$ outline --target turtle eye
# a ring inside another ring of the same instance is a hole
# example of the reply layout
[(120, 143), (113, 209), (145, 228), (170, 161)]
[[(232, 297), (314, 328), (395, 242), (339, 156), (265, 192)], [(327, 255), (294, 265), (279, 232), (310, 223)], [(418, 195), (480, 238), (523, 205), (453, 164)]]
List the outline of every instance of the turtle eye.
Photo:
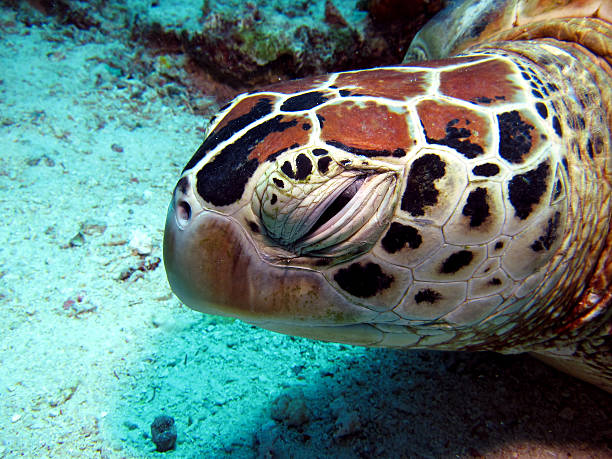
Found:
[(397, 191), (398, 172), (360, 169), (349, 169), (331, 177), (322, 178), (315, 182), (290, 184), (273, 175), (262, 183), (256, 194), (254, 210), (260, 217), (266, 236), (276, 245), (299, 256), (328, 257), (343, 257), (361, 250), (366, 250), (375, 242), (391, 215), (394, 200), (392, 198)]
[(354, 252), (356, 248), (367, 250), (375, 241), (382, 228), (380, 223), (386, 221), (392, 207), (390, 199), (396, 187), (396, 177), (394, 173), (379, 173), (361, 174), (354, 177), (347, 186), (343, 188), (331, 202), (321, 204), (320, 215), (314, 222), (308, 232), (294, 244), (294, 251), (301, 254), (306, 254), (317, 256), (342, 255), (349, 252)]
[(343, 190), (324, 211), (308, 232), (303, 238), (304, 239), (308, 238), (340, 212), (353, 198), (361, 187), (365, 181), (366, 177), (365, 175), (358, 177)]

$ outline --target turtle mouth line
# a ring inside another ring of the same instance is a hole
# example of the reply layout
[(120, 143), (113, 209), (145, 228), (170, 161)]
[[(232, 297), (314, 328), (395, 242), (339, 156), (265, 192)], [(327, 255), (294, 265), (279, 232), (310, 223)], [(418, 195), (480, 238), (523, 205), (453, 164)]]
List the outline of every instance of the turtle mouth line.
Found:
[(301, 336), (305, 338), (314, 339), (330, 342), (339, 342), (353, 345), (371, 347), (380, 346), (384, 339), (384, 333), (370, 324), (365, 322), (361, 322), (342, 324), (329, 324), (321, 323), (314, 325), (265, 321), (258, 321), (248, 320), (247, 323), (277, 333), (293, 336)]

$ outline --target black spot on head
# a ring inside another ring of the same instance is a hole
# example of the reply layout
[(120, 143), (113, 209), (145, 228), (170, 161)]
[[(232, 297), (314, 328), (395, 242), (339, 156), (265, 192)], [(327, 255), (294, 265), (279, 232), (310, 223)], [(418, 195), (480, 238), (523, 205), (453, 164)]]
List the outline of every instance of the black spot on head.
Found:
[(497, 175), (501, 171), (498, 165), (491, 163), (486, 163), (481, 165), (475, 166), (472, 170), (473, 174), (480, 176), (489, 177)]
[(295, 179), (295, 174), (293, 170), (293, 168), (290, 162), (289, 161), (285, 161), (281, 167), (281, 171), (288, 177), (292, 179)]
[(311, 126), (310, 123), (303, 123), (302, 125), (302, 129), (306, 131), (310, 130)]
[(320, 156), (328, 154), (328, 150), (320, 148), (316, 148), (312, 150), (312, 153), (316, 156)]
[(273, 178), (273, 181), (275, 185), (279, 188), (283, 189), (284, 187), (284, 182), (281, 180), (277, 178)]
[(321, 104), (327, 101), (328, 97), (324, 97), (324, 93), (316, 91), (310, 92), (291, 97), (284, 101), (280, 108), (283, 111), (290, 112), (308, 110)]
[(493, 286), (497, 286), (502, 284), (502, 281), (498, 278), (492, 278), (488, 283)]
[(344, 89), (339, 91), (339, 95), (342, 97), (345, 97), (350, 96), (351, 92), (348, 90), (344, 90)]
[[(269, 98), (262, 97), (251, 110), (247, 113), (230, 121), (222, 128), (217, 132), (208, 136), (185, 167), (183, 171), (193, 168), (206, 154), (222, 142), (228, 139), (237, 132), (252, 123), (258, 120), (272, 112), (272, 104)], [(229, 104), (221, 109), (223, 110), (229, 106)]]
[(550, 250), (555, 241), (557, 237), (557, 232), (559, 225), (561, 216), (560, 212), (556, 212), (554, 216), (548, 220), (547, 227), (544, 233), (537, 240), (532, 243), (530, 247), (532, 250), (537, 252), (543, 250), (543, 249)]
[(520, 163), (524, 161), (524, 156), (528, 154), (531, 148), (532, 142), (532, 137), (530, 131), (535, 128), (522, 120), (518, 111), (512, 111), (497, 115), (499, 126), (500, 137), (499, 144), (499, 153), (501, 157), (512, 163)]
[(479, 104), (489, 104), (494, 100), (485, 96), (480, 96), (475, 98), (474, 99), (473, 101)]
[(401, 224), (402, 223), (393, 222), (385, 235), (381, 241), (382, 246), (385, 251), (389, 253), (395, 253), (401, 250), (407, 245), (412, 249), (418, 248), (422, 242), (422, 238), (417, 229), (413, 227)]
[(334, 279), (343, 290), (356, 297), (365, 298), (373, 296), (389, 287), (393, 281), (393, 277), (384, 273), (379, 265), (371, 262), (364, 265), (360, 263), (354, 263), (347, 267), (339, 270), (334, 274)]
[(197, 174), (197, 191), (204, 200), (216, 206), (223, 206), (232, 204), (240, 199), (244, 191), (246, 184), (259, 165), (258, 159), (247, 159), (253, 149), (271, 133), (280, 132), (297, 125), (297, 120), (284, 122), (281, 114), (272, 119), (260, 124), (249, 130), (231, 144), (227, 146), (200, 170)]
[(296, 165), (297, 169), (295, 178), (298, 180), (304, 180), (311, 174), (312, 170), (312, 163), (308, 156), (300, 152), (296, 158)]
[(437, 155), (433, 154), (426, 154), (414, 161), (411, 166), (408, 177), (405, 190), (402, 197), (401, 205), (401, 209), (408, 212), (414, 216), (421, 216), (425, 214), (425, 206), (436, 205), (439, 192), (435, 186), (435, 180), (442, 178), (445, 174), (446, 163)]
[(461, 269), (469, 265), (473, 259), (473, 252), (466, 250), (461, 250), (452, 254), (445, 260), (440, 268), (440, 273), (447, 274), (452, 274), (457, 272)]
[(515, 210), (515, 215), (522, 220), (526, 219), (531, 213), (533, 205), (538, 203), (545, 192), (547, 188), (547, 182), (550, 166), (544, 162), (535, 169), (528, 171), (523, 174), (518, 174), (513, 177), (508, 184), (509, 198), (510, 202)]
[[(426, 140), (431, 144), (445, 145), (454, 149), (465, 156), (466, 158), (471, 159), (479, 155), (483, 154), (483, 150), (480, 145), (473, 143), (468, 140), (460, 140), (463, 139), (469, 139), (472, 134), (470, 130), (466, 128), (457, 128), (453, 126), (460, 121), (457, 119), (453, 119), (447, 123), (445, 130), (445, 137), (441, 139), (433, 139), (427, 136), (425, 131)], [(469, 120), (466, 120), (466, 124), (469, 124)]]
[(547, 119), (548, 115), (548, 111), (546, 106), (545, 104), (541, 102), (537, 102), (535, 105), (537, 111), (541, 118), (546, 119)]
[(555, 115), (553, 118), (552, 122), (553, 128), (558, 136), (561, 137), (562, 137), (562, 131), (560, 123), (558, 117)]
[(503, 242), (500, 241), (496, 242), (496, 243), (494, 247), (495, 250), (499, 250), (503, 248), (504, 244)]
[(300, 153), (296, 158), (296, 171), (294, 171), (292, 165), (289, 161), (285, 161), (281, 167), (281, 171), (288, 177), (292, 179), (299, 180), (303, 180), (311, 174), (312, 170), (312, 163), (308, 156), (302, 153)]
[(489, 206), (487, 202), (487, 189), (479, 187), (469, 193), (466, 203), (462, 211), (463, 215), (470, 217), (470, 227), (478, 227), (485, 221), (490, 214), (489, 210)]
[(425, 302), (432, 304), (436, 303), (442, 296), (439, 292), (429, 289), (424, 289), (419, 291), (415, 294), (414, 298), (417, 304)]
[(318, 159), (317, 166), (320, 173), (323, 174), (327, 173), (330, 162), (331, 164), (331, 159), (329, 156), (325, 156)]
[(260, 231), (259, 227), (256, 223), (252, 221), (248, 221), (249, 228), (255, 233), (259, 233)]
[(271, 198), (270, 202), (273, 206), (277, 201), (277, 195), (273, 193)]

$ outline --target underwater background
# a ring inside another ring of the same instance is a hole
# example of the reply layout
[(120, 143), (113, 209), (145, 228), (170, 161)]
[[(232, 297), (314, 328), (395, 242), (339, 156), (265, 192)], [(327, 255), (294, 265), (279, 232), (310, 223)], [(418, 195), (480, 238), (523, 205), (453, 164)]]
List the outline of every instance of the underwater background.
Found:
[[(612, 396), (524, 356), (367, 349), (279, 335), (230, 319), (204, 315), (184, 307), (171, 293), (163, 270), (161, 245), (166, 210), (179, 172), (202, 141), (209, 117), (231, 96), (260, 84), (322, 72), (399, 62), (413, 33), (441, 7), (442, 1), (183, 1), (0, 1), (0, 284), (0, 457), (60, 457), (144, 458), (148, 457), (327, 458), (551, 457), (612, 458)], [(174, 450), (156, 453), (149, 426), (159, 414), (174, 417), (178, 438)]]

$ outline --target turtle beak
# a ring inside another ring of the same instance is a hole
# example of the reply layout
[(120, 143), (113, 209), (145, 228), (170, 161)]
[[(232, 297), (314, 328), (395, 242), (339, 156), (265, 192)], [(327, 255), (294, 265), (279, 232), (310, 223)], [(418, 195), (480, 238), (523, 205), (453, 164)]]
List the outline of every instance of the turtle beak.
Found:
[(244, 304), (245, 294), (237, 285), (244, 285), (244, 269), (248, 267), (250, 257), (255, 254), (245, 254), (243, 248), (244, 243), (236, 232), (231, 229), (233, 225), (229, 218), (204, 208), (196, 197), (187, 177), (183, 177), (177, 184), (167, 215), (164, 236), (164, 263), (168, 280), (173, 291), (183, 303), (198, 311), (222, 315), (243, 315), (241, 308), (234, 306)]
[(207, 309), (214, 312), (211, 308), (205, 308), (203, 302), (204, 298), (199, 296), (197, 286), (202, 284), (198, 278), (199, 269), (191, 264), (195, 262), (195, 257), (188, 255), (193, 253), (194, 232), (197, 228), (196, 224), (185, 226), (180, 222), (184, 222), (184, 209), (177, 207), (174, 199), (168, 210), (164, 234), (163, 253), (165, 267), (168, 280), (172, 290), (182, 302), (203, 312)]
[(355, 324), (370, 321), (375, 314), (366, 308), (350, 303), (333, 288), (321, 273), (313, 270), (272, 264), (261, 256), (246, 229), (236, 219), (202, 207), (195, 198), (190, 187), (179, 181), (168, 212), (164, 236), (164, 262), (168, 280), (173, 291), (181, 301), (191, 308), (202, 312), (235, 317), (268, 328), (274, 328), (272, 324), (315, 326), (333, 326)]

